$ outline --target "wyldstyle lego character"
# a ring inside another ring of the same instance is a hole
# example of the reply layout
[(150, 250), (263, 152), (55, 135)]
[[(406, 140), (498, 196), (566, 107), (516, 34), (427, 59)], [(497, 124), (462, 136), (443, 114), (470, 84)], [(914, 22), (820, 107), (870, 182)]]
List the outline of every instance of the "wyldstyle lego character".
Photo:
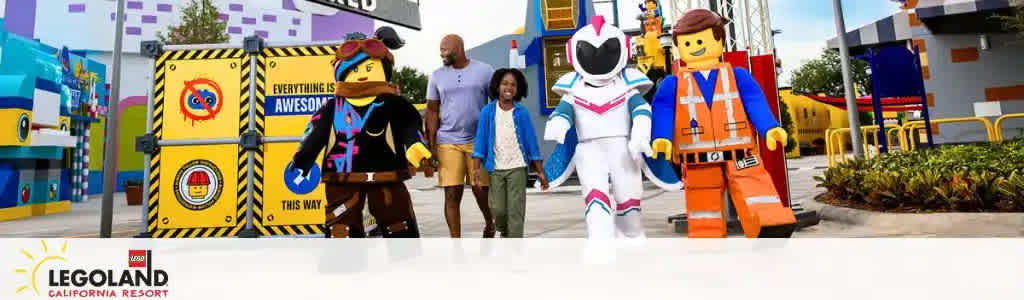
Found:
[(368, 202), (369, 210), (383, 230), (384, 237), (420, 237), (409, 193), (403, 182), (411, 177), (408, 164), (419, 167), (420, 163), (431, 156), (425, 145), (421, 131), (422, 123), (419, 113), (409, 101), (397, 94), (396, 87), (390, 84), (395, 59), (388, 48), (399, 48), (402, 43), (392, 29), (385, 27), (377, 31), (377, 38), (366, 38), (361, 34), (351, 34), (337, 50), (335, 59), (336, 99), (327, 101), (312, 117), (306, 135), (293, 159), (293, 165), (306, 177), (324, 147), (328, 148), (323, 164), (324, 174), (320, 180), (326, 184), (327, 210), (327, 224), (333, 237), (366, 237), (362, 219), (364, 201)]

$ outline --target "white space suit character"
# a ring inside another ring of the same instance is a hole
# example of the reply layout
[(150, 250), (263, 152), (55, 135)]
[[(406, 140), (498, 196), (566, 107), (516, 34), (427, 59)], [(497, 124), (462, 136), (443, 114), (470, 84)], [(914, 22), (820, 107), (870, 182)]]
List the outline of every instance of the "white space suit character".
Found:
[(545, 166), (545, 171), (553, 187), (562, 184), (575, 169), (583, 188), (585, 216), (589, 238), (611, 238), (618, 237), (645, 238), (641, 215), (642, 172), (664, 189), (681, 190), (681, 182), (669, 165), (649, 159), (653, 152), (650, 146), (651, 128), (651, 108), (642, 97), (653, 85), (649, 79), (637, 70), (626, 67), (630, 46), (629, 39), (621, 30), (604, 22), (603, 16), (594, 16), (590, 24), (577, 31), (567, 43), (568, 61), (576, 70), (561, 77), (551, 89), (562, 97), (546, 125), (544, 139), (558, 141), (558, 146)]

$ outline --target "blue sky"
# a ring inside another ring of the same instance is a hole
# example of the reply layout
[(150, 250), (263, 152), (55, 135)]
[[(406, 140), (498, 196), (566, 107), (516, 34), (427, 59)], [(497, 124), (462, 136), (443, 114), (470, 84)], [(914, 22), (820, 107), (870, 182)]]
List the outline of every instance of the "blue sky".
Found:
[[(784, 70), (780, 77), (780, 84), (788, 84), (790, 74), (806, 61), (817, 57), (825, 46), (825, 41), (837, 35), (832, 0), (768, 0), (771, 16), (772, 27), (783, 30), (782, 34), (776, 36), (776, 47), (779, 55), (782, 60)], [(842, 2), (847, 31), (850, 31), (893, 14), (899, 10), (899, 3), (888, 0), (846, 0)]]
[[(395, 52), (398, 64), (411, 66), (428, 74), (441, 65), (439, 54), (439, 42), (445, 34), (456, 33), (462, 36), (468, 48), (481, 44), (502, 35), (510, 33), (524, 24), (527, 0), (487, 0), (487, 9), (479, 9), (480, 0), (433, 0), (419, 2), (424, 30), (414, 31), (401, 28), (396, 28), (407, 42), (407, 46)], [(832, 0), (767, 0), (770, 8), (772, 27), (785, 31), (776, 37), (776, 44), (784, 70), (780, 77), (780, 84), (788, 85), (790, 74), (807, 60), (817, 57), (825, 46), (826, 40), (836, 35)], [(899, 10), (899, 3), (888, 0), (843, 0), (844, 12), (848, 31), (888, 16)], [(632, 18), (639, 13), (637, 6), (641, 0), (619, 0), (621, 27), (625, 29), (639, 27), (639, 22)], [(597, 6), (598, 13), (611, 15), (611, 8)], [(669, 0), (661, 0), (665, 6)], [(377, 21), (377, 26), (386, 25)]]

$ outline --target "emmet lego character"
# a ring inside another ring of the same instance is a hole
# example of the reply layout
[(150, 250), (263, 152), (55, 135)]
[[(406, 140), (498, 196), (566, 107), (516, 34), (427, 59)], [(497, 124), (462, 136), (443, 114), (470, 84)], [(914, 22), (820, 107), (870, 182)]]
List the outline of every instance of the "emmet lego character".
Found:
[(776, 121), (759, 86), (751, 75), (745, 70), (720, 61), (723, 51), (725, 19), (709, 10), (697, 9), (686, 13), (673, 27), (673, 38), (678, 49), (678, 55), (687, 65), (676, 75), (667, 77), (657, 91), (653, 103), (653, 148), (656, 159), (664, 152), (664, 158), (682, 165), (687, 178), (686, 199), (689, 237), (726, 237), (726, 225), (723, 192), (727, 186), (746, 237), (789, 237), (795, 226), (795, 218), (791, 210), (783, 206), (758, 153), (757, 136), (764, 137), (769, 150), (775, 151), (778, 143), (786, 144), (787, 134)]
[[(312, 117), (307, 133), (293, 159), (293, 165), (305, 180), (321, 180), (326, 184), (327, 210), (327, 224), (333, 237), (366, 237), (362, 216), (364, 198), (368, 202), (369, 210), (383, 229), (383, 237), (420, 237), (409, 193), (403, 182), (411, 177), (408, 164), (418, 168), (421, 162), (431, 156), (422, 139), (422, 123), (419, 113), (409, 101), (398, 95), (395, 87), (389, 83), (395, 61), (388, 48), (397, 49), (402, 44), (392, 28), (384, 27), (377, 31), (377, 38), (367, 38), (361, 34), (350, 34), (337, 50), (335, 60), (336, 99), (327, 101)], [(323, 163), (323, 178), (308, 178), (311, 169), (324, 146), (328, 147)]]

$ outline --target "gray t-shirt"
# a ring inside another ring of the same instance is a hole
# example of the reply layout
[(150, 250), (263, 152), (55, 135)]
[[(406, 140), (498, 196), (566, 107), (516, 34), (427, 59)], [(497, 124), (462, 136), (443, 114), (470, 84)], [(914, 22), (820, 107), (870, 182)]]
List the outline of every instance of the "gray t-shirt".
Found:
[(474, 142), (479, 114), (488, 101), (488, 91), (491, 77), (494, 71), (493, 67), (485, 63), (474, 60), (470, 60), (469, 64), (464, 69), (457, 69), (449, 66), (445, 66), (435, 70), (429, 80), (427, 94), (427, 100), (440, 100), (440, 123), (437, 136), (438, 144), (468, 144)]

